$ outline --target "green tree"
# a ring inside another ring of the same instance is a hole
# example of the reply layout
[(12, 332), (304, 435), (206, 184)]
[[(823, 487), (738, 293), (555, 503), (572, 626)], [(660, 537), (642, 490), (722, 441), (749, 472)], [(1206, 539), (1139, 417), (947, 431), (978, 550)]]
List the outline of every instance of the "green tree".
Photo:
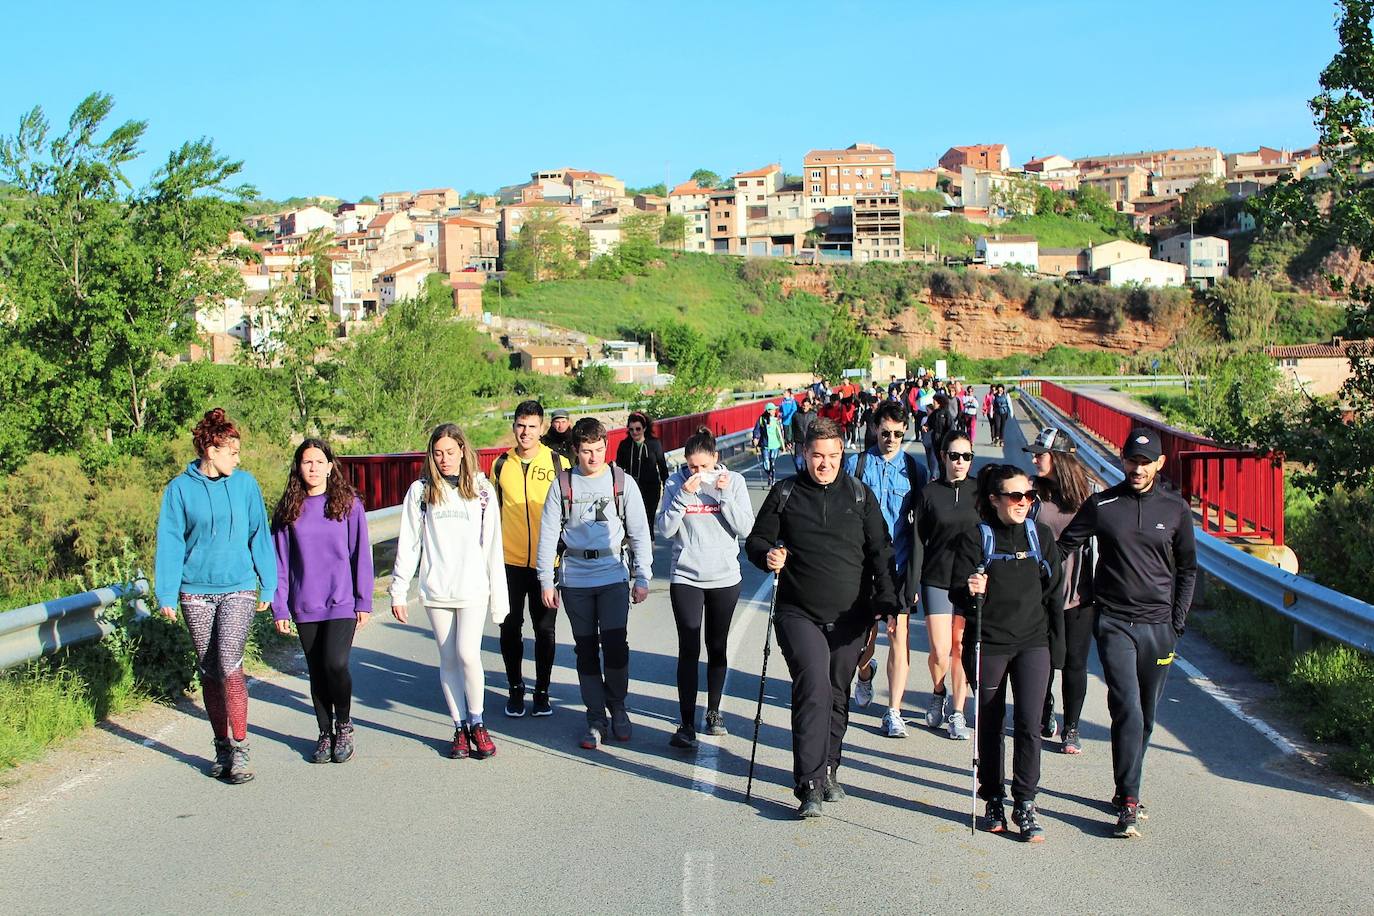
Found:
[(1269, 282), (1263, 279), (1252, 280), (1227, 278), (1220, 281), (1208, 294), (1208, 299), (1223, 327), (1227, 338), (1234, 343), (1248, 348), (1269, 343), (1275, 336), (1279, 300)]
[(717, 173), (711, 170), (703, 168), (698, 168), (689, 175), (689, 180), (695, 181), (700, 187), (707, 188), (715, 188), (720, 186), (721, 182), (721, 176)]
[(859, 329), (847, 307), (839, 304), (835, 309), (829, 322), (824, 337), (824, 342), (815, 368), (816, 374), (833, 381), (842, 379), (844, 369), (865, 367), (868, 361), (869, 342)]
[[(1, 465), (14, 466), (15, 450), (73, 449), (96, 438), (112, 439), (142, 433), (150, 424), (149, 400), (173, 361), (195, 338), (194, 307), (208, 308), (243, 289), (227, 240), (240, 223), (252, 187), (231, 185), (242, 164), (219, 156), (207, 140), (188, 142), (168, 155), (145, 189), (133, 191), (123, 171), (137, 156), (147, 123), (130, 120), (105, 133), (114, 102), (109, 95), (94, 93), (77, 105), (64, 132), (55, 136), (40, 107), (22, 117), (16, 134), (0, 139), (0, 181), (9, 184), (0, 216), (0, 296), (10, 315), (0, 331), (0, 390), (7, 396), (0, 410)], [(45, 419), (35, 428), (34, 415)]]
[(565, 278), (574, 275), (576, 258), (574, 233), (564, 225), (558, 212), (550, 207), (535, 207), (527, 213), (515, 241), (505, 256), (504, 265), (506, 269), (523, 275), (527, 280), (536, 281)]
[(659, 240), (664, 222), (664, 214), (648, 212), (637, 212), (626, 215), (621, 221), (621, 240), (615, 253), (627, 271), (642, 275), (648, 270), (648, 263), (659, 256)]
[(1178, 219), (1180, 223), (1197, 222), (1212, 209), (1228, 199), (1224, 181), (1216, 178), (1205, 178), (1200, 180), (1182, 194), (1178, 210)]
[(680, 249), (685, 241), (686, 225), (685, 215), (678, 213), (664, 215), (659, 232), (658, 240), (660, 244), (674, 246)]

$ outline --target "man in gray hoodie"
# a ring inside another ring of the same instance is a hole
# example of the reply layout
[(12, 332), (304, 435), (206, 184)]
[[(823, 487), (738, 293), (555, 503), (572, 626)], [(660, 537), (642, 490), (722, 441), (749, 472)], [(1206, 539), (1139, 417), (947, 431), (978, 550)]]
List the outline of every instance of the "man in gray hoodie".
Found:
[(582, 418), (572, 427), (571, 442), (578, 466), (558, 474), (543, 506), (536, 564), (544, 606), (557, 609), (561, 594), (574, 637), (580, 687), (589, 728), (580, 745), (587, 750), (597, 748), (608, 731), (606, 713), (610, 711), (609, 730), (618, 741), (629, 741), (632, 729), (625, 705), (629, 681), (628, 613), (630, 601), (637, 604), (647, 599), (652, 563), (652, 544), (646, 513), (634, 479), (606, 462), (607, 434), (603, 424), (593, 418)]

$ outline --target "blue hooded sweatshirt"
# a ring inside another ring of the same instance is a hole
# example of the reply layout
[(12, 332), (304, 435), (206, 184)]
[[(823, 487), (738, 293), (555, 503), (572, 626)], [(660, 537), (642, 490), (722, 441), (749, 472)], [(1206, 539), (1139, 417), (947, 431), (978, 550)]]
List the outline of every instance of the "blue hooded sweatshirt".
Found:
[(194, 461), (164, 489), (157, 530), (154, 591), (160, 607), (177, 607), (180, 594), (223, 594), (240, 591), (258, 591), (260, 601), (270, 601), (277, 589), (277, 562), (260, 487), (250, 473), (239, 469), (227, 477), (207, 478)]

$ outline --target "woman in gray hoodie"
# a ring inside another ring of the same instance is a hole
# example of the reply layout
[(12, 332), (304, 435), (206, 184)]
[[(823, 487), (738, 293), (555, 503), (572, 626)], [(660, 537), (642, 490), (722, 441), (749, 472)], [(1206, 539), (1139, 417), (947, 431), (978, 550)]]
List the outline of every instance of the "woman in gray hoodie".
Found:
[(670, 476), (657, 515), (657, 529), (672, 545), (670, 598), (679, 638), (677, 674), (681, 724), (669, 742), (676, 748), (693, 748), (696, 744), (696, 709), (699, 686), (698, 671), (704, 621), (707, 656), (708, 703), (703, 730), (707, 735), (720, 736), (727, 734), (719, 708), (727, 669), (727, 641), (729, 628), (740, 595), (741, 579), (738, 539), (747, 535), (754, 525), (752, 506), (744, 477), (721, 466), (714, 435), (703, 426), (684, 444), (684, 465)]

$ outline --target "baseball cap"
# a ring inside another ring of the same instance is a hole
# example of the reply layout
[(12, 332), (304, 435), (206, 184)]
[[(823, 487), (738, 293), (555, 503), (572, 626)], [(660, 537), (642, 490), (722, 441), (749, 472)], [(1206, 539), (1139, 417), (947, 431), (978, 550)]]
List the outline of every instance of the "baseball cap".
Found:
[(568, 410), (561, 408), (551, 410), (550, 419), (564, 418), (565, 419), (569, 418), (569, 414)]
[(1142, 426), (1132, 429), (1122, 450), (1123, 458), (1138, 457), (1150, 461), (1158, 460), (1162, 453), (1162, 448), (1158, 434), (1153, 430)]
[(765, 406), (765, 411), (772, 411), (777, 410), (777, 405), (771, 402), (767, 402)]
[(1023, 451), (1035, 454), (1042, 454), (1048, 452), (1064, 454), (1072, 454), (1076, 453), (1076, 446), (1058, 428), (1046, 427), (1041, 430), (1033, 442), (1023, 447)]

